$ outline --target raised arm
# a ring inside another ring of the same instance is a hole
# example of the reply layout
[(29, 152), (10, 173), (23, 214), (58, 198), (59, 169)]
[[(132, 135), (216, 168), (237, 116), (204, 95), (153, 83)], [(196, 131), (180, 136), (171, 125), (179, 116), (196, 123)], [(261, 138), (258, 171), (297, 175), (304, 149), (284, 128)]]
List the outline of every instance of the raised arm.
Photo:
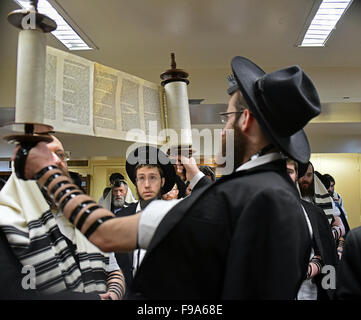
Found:
[[(28, 153), (25, 159), (24, 176), (25, 179), (35, 179), (42, 190), (46, 191), (55, 204), (63, 213), (68, 220), (77, 228), (95, 245), (103, 251), (107, 252), (116, 251), (131, 251), (136, 249), (139, 214), (120, 218), (115, 218), (112, 212), (100, 206), (89, 196), (85, 194), (76, 186), (68, 175), (56, 166), (51, 153), (44, 142), (40, 142), (33, 148)], [(13, 160), (19, 149), (18, 146), (14, 151)], [(19, 154), (25, 154), (20, 152)]]

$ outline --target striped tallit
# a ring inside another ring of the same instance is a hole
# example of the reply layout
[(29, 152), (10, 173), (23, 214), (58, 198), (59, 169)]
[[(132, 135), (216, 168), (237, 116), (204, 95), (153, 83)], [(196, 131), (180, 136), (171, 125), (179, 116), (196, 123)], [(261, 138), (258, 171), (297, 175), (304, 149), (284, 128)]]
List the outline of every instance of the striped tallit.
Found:
[(332, 198), (329, 194), (328, 191), (321, 181), (317, 176), (318, 175), (314, 175), (315, 197), (315, 204), (321, 208), (322, 208), (330, 224), (331, 224), (334, 218), (334, 216), (338, 216), (340, 213), (338, 209), (336, 207)]
[[(75, 257), (71, 252), (65, 238), (60, 231), (54, 216), (36, 183), (32, 181), (24, 181), (17, 178), (14, 172), (0, 193), (0, 227), (4, 232), (15, 255), (23, 266), (32, 266), (35, 270), (35, 284), (37, 289), (47, 293), (55, 293), (66, 289), (78, 292), (106, 292), (107, 267), (109, 260), (108, 254), (102, 252), (92, 244), (76, 229), (72, 241), (76, 246)], [(63, 216), (64, 224), (70, 224)]]
[[(326, 188), (321, 181), (317, 176), (318, 175), (314, 175), (314, 197), (310, 201), (319, 207), (323, 210), (330, 224), (331, 224), (334, 219), (334, 215), (335, 216), (339, 215), (339, 211), (336, 207), (333, 201)], [(308, 201), (311, 199), (305, 197), (305, 198), (302, 199)], [(297, 186), (299, 188), (298, 183)]]

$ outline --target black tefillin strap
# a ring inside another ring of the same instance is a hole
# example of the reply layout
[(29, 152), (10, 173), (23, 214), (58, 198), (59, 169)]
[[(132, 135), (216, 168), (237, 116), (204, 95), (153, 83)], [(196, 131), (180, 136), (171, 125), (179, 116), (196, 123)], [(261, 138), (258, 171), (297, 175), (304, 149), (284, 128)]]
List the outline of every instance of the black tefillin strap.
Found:
[[(55, 170), (55, 173), (49, 176), (42, 187), (42, 191), (46, 192), (53, 200), (60, 211), (64, 211), (64, 208), (69, 201), (84, 193), (74, 185), (72, 185), (71, 181), (66, 180), (62, 180), (58, 182), (48, 191), (48, 187), (51, 181), (62, 175), (62, 174)], [(101, 208), (101, 206), (97, 205), (95, 201), (91, 199), (83, 201), (74, 208), (70, 215), (69, 220), (73, 225), (77, 216), (82, 209), (86, 208), (82, 214), (77, 222), (75, 227), (81, 230), (85, 222), (94, 211)], [(84, 233), (85, 237), (89, 238), (97, 229), (100, 225), (106, 221), (114, 218), (114, 216), (104, 216), (96, 219), (88, 228)], [(37, 173), (32, 179), (38, 180), (45, 174), (49, 171), (58, 169), (60, 169), (56, 166), (51, 165), (44, 168)], [(54, 195), (59, 188), (64, 186), (68, 184), (70, 185), (61, 190), (54, 200)], [(19, 158), (23, 157), (27, 152), (21, 152)], [(23, 162), (25, 163), (26, 159)]]
[(27, 157), (30, 151), (35, 145), (36, 144), (30, 143), (24, 143), (22, 144), (21, 144), (19, 149), (16, 154), (14, 162), (16, 176), (20, 179), (25, 180), (29, 180), (25, 178), (25, 166)]
[(110, 220), (115, 218), (112, 216), (104, 216), (99, 218), (85, 231), (84, 236), (88, 239), (96, 230), (100, 225), (106, 221)]

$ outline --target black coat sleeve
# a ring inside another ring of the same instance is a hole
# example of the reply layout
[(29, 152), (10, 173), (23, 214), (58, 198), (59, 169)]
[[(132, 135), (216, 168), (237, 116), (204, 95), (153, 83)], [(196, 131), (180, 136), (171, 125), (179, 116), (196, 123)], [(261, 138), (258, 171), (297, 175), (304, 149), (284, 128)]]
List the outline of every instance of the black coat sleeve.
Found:
[(197, 183), (194, 187), (192, 191), (195, 191), (200, 189), (204, 187), (210, 185), (208, 184), (212, 184), (212, 180), (211, 182), (209, 178), (206, 177), (208, 176), (203, 176)]
[(237, 221), (228, 255), (223, 293), (223, 299), (252, 299), (270, 300), (277, 299), (287, 300), (295, 298), (300, 286), (306, 275), (308, 262), (311, 250), (311, 238), (307, 227), (306, 220), (299, 202), (295, 196), (284, 190), (276, 187), (272, 190), (267, 189), (251, 197), (243, 209)]
[(354, 229), (349, 232), (345, 241), (345, 245), (343, 251), (342, 258), (337, 275), (336, 290), (336, 298), (341, 300), (356, 299), (361, 299), (361, 227)]

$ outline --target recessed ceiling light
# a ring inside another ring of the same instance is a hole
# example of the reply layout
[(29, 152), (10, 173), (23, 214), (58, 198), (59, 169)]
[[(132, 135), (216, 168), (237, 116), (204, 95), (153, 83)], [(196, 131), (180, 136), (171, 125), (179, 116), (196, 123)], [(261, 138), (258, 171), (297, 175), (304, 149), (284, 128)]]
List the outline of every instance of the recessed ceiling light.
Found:
[[(88, 38), (86, 42), (84, 39), (86, 37), (79, 29), (75, 32), (75, 23), (62, 11), (62, 15), (57, 11), (51, 3), (46, 0), (38, 0), (38, 12), (46, 15), (55, 21), (57, 25), (57, 29), (51, 32), (60, 42), (70, 50), (90, 50), (96, 48), (96, 47)], [(30, 5), (30, 1), (20, 0), (13, 0), (18, 4), (25, 9), (29, 9)], [(51, 2), (55, 4), (60, 8), (60, 6), (54, 1)], [(71, 21), (72, 27), (67, 21)], [(78, 34), (81, 33), (82, 37)]]
[(323, 0), (320, 5), (309, 26), (299, 47), (320, 47), (325, 46), (326, 41), (328, 40), (336, 25), (342, 16), (350, 6), (353, 0)]

